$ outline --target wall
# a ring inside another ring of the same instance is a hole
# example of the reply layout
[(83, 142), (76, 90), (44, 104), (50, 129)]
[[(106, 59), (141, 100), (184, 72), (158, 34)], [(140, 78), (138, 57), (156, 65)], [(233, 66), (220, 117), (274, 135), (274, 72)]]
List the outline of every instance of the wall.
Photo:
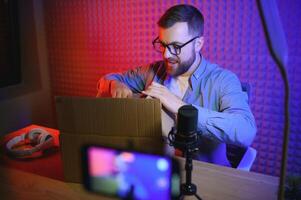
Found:
[(50, 91), (50, 86), (45, 35), (41, 1), (35, 0), (36, 1), (30, 0), (26, 1), (19, 1), (20, 17), (20, 35), (21, 57), (22, 83), (17, 85), (3, 88), (0, 88), (0, 135), (2, 135), (26, 126), (30, 124), (35, 124), (49, 126), (54, 126), (53, 119)]
[[(200, 1), (193, 1), (129, 0), (93, 0), (85, 1), (75, 0), (69, 1), (47, 0), (44, 5), (51, 80), (51, 87), (54, 95), (96, 96), (96, 81), (103, 75), (109, 72), (124, 70), (160, 59), (160, 55), (153, 51), (151, 42), (157, 35), (157, 29), (156, 22), (165, 10), (172, 5), (179, 3), (189, 3), (196, 6), (203, 12), (205, 19), (205, 32), (206, 42), (202, 52), (205, 57), (236, 73), (242, 81), (249, 82), (252, 86), (251, 106), (257, 122), (258, 133), (253, 145), (258, 150), (258, 155), (252, 170), (273, 175), (279, 175), (280, 169), (284, 112), (283, 105), (283, 98), (284, 92), (283, 85), (279, 71), (268, 51), (260, 18), (255, 0), (229, 1), (218, 0)], [(292, 92), (291, 99), (291, 129), (288, 168), (290, 173), (301, 173), (301, 129), (300, 102), (301, 80), (300, 76), (301, 50), (301, 28), (299, 20), (301, 7), (298, 0), (278, 0), (278, 5), (288, 41), (290, 59), (287, 67), (291, 83)]]

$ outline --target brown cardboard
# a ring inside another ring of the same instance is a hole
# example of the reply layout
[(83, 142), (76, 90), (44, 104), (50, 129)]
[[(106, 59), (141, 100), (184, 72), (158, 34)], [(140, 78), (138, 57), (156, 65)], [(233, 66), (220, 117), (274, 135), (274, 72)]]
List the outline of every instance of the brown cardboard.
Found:
[(75, 97), (56, 97), (57, 120), (60, 132), (60, 142), (65, 180), (69, 182), (81, 182), (81, 163), (80, 150), (83, 145), (88, 144), (96, 144), (108, 146), (112, 146), (118, 148), (129, 148), (129, 140), (133, 149), (140, 151), (158, 153), (162, 153), (163, 148), (161, 122), (161, 105), (159, 101), (154, 99), (123, 99), (101, 98)]

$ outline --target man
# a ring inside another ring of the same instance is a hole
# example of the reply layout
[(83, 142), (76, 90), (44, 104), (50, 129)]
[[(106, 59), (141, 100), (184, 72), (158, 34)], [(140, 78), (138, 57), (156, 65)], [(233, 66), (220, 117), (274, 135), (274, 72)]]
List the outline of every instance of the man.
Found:
[(180, 107), (186, 104), (190, 104), (198, 109), (198, 129), (201, 135), (199, 159), (204, 161), (228, 165), (227, 160), (219, 161), (221, 159), (213, 156), (220, 148), (220, 144), (235, 144), (239, 146), (247, 147), (251, 145), (256, 133), (256, 128), (255, 121), (248, 104), (248, 97), (242, 90), (240, 81), (235, 74), (207, 61), (200, 53), (204, 43), (204, 20), (202, 14), (194, 7), (190, 5), (177, 5), (168, 9), (158, 22), (159, 30), (159, 35), (153, 42), (153, 46), (158, 52), (162, 53), (163, 61), (155, 62), (147, 66), (139, 67), (121, 74), (108, 74), (99, 81), (98, 90), (98, 96), (111, 96), (115, 98), (129, 98), (136, 94), (142, 94), (159, 99), (164, 107), (174, 119)]

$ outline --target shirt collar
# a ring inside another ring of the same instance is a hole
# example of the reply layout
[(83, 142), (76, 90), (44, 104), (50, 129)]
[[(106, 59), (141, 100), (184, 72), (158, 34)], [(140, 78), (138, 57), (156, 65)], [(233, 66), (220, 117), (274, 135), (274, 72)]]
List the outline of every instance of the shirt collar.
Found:
[(205, 71), (207, 63), (207, 61), (201, 54), (201, 62), (197, 68), (192, 75), (194, 78), (199, 79), (201, 76)]
[(194, 72), (192, 76), (197, 79), (199, 79), (201, 76), (205, 71), (207, 63), (207, 60), (201, 55), (200, 54), (201, 58), (201, 61), (198, 67), (197, 68)]

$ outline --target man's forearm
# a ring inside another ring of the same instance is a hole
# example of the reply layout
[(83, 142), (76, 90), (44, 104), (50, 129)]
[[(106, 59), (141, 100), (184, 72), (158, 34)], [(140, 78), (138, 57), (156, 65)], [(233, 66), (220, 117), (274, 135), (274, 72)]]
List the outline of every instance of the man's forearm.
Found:
[(111, 95), (111, 85), (113, 81), (119, 81), (119, 83), (121, 79), (117, 77), (122, 76), (119, 74), (110, 74), (103, 77), (98, 81), (97, 90), (97, 97), (110, 97)]
[(214, 138), (220, 141), (227, 143), (233, 143), (242, 146), (250, 146), (255, 136), (257, 131), (255, 121), (253, 115), (244, 111), (240, 113), (226, 113), (214, 111), (204, 108), (198, 106), (194, 106), (199, 110), (198, 128), (205, 137)]

